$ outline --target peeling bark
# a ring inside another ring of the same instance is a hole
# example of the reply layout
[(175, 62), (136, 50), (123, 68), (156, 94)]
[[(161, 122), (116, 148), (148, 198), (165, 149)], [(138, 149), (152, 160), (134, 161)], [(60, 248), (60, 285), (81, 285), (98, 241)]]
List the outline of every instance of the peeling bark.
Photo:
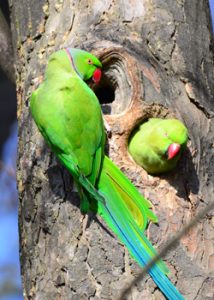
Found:
[[(10, 0), (12, 16), (13, 39), (16, 51), (16, 80), (18, 93), (19, 143), (18, 182), (20, 205), (20, 230), (21, 264), (25, 299), (117, 299), (130, 281), (142, 271), (129, 256), (126, 249), (109, 232), (100, 218), (94, 215), (84, 216), (80, 213), (78, 196), (73, 189), (71, 177), (57, 161), (45, 144), (33, 121), (28, 108), (30, 95), (42, 79), (48, 56), (54, 51), (67, 46), (77, 47), (92, 51), (100, 57), (104, 66), (104, 76), (99, 89), (95, 90), (102, 105), (109, 131), (108, 152), (110, 156), (147, 198), (151, 200), (159, 219), (159, 225), (150, 224), (146, 234), (158, 249), (212, 199), (214, 188), (214, 119), (214, 86), (212, 38), (209, 8), (206, 0), (185, 1), (181, 0), (134, 0), (130, 1), (98, 0), (89, 1), (25, 0), (16, 1)], [(167, 117), (175, 116), (184, 121), (188, 128), (190, 137), (187, 150), (177, 169), (169, 174), (155, 177), (149, 175), (132, 161), (127, 153), (127, 145), (130, 134), (139, 123), (151, 117)], [(187, 299), (212, 299), (214, 259), (214, 220), (211, 213), (179, 241), (176, 248), (168, 253), (164, 258), (171, 271), (170, 278)], [(148, 275), (141, 283), (133, 287), (127, 299), (160, 299), (164, 298)], [(91, 220), (87, 227), (87, 219)]]

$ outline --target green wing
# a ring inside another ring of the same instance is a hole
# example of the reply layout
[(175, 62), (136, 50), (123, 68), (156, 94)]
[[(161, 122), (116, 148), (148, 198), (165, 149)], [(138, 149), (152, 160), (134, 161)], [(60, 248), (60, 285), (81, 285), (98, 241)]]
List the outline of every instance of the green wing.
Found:
[(46, 81), (32, 94), (31, 101), (31, 111), (34, 119), (39, 129), (47, 142), (52, 149), (65, 166), (69, 163), (77, 166), (80, 173), (87, 177), (93, 184), (99, 171), (102, 154), (104, 135), (102, 116), (97, 98), (91, 90), (83, 81), (76, 77), (71, 76), (66, 80), (62, 80), (61, 84), (56, 86), (51, 82)]

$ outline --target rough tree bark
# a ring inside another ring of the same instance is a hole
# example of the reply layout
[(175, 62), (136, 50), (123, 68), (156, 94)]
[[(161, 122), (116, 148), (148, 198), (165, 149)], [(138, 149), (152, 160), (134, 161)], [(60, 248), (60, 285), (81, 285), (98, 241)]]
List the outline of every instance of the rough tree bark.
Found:
[[(97, 54), (104, 63), (104, 76), (100, 87), (96, 92), (102, 105), (105, 116), (110, 127), (108, 150), (110, 156), (121, 168), (146, 197), (150, 199), (159, 218), (159, 225), (150, 225), (146, 233), (158, 249), (212, 199), (214, 190), (214, 119), (214, 90), (212, 34), (208, 1), (202, 0), (189, 1), (181, 0), (105, 0), (78, 1), (42, 0), (22, 0), (18, 1), (10, 0), (14, 47), (16, 51), (16, 76), (18, 100), (19, 138), (18, 181), (20, 204), (19, 224), (20, 228), (21, 263), (25, 299), (117, 299), (129, 282), (140, 273), (140, 269), (121, 244), (106, 231), (103, 222), (94, 216), (90, 216), (90, 225), (86, 227), (87, 217), (80, 214), (78, 197), (72, 188), (72, 179), (63, 167), (59, 165), (54, 156), (45, 144), (34, 123), (29, 111), (29, 97), (42, 79), (48, 56), (55, 50), (68, 46), (84, 48)], [(175, 116), (183, 120), (189, 129), (190, 138), (187, 151), (177, 170), (167, 175), (156, 177), (150, 176), (131, 161), (127, 154), (127, 141), (132, 130), (141, 122), (153, 116), (164, 117)], [(177, 246), (164, 257), (171, 272), (170, 277), (187, 299), (213, 299), (214, 241), (213, 231), (214, 219), (210, 213), (205, 218), (177, 243)], [(133, 287), (127, 299), (160, 299), (164, 298), (148, 275), (141, 283)]]
[(12, 39), (10, 29), (8, 24), (1, 9), (0, 10), (0, 66), (3, 71), (4, 71), (8, 78), (11, 82), (15, 83), (15, 78), (14, 65), (14, 60), (12, 43)]

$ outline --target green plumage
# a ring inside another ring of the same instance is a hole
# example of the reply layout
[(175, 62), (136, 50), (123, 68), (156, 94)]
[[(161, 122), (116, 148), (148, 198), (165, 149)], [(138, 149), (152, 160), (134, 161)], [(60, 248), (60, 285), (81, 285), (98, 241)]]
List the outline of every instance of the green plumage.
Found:
[[(187, 144), (188, 134), (187, 129), (182, 122), (176, 119), (163, 119), (153, 118), (148, 121), (142, 124), (136, 132), (132, 136), (130, 140), (129, 147), (129, 151), (134, 160), (148, 172), (152, 174), (155, 174), (167, 172), (175, 168), (180, 157)], [(181, 146), (180, 150), (177, 155), (171, 159), (168, 159), (167, 154), (169, 147), (173, 142)]]
[[(95, 95), (74, 69), (68, 55), (64, 49), (51, 55), (47, 68), (44, 81), (35, 92), (31, 96), (30, 106), (33, 117), (39, 129), (47, 142), (60, 160), (69, 170), (72, 173), (78, 185), (78, 181), (79, 174), (83, 174), (94, 186), (94, 184), (99, 172), (105, 138), (102, 116), (99, 103)], [(79, 191), (83, 199), (82, 204), (82, 211), (86, 211), (88, 207), (87, 201), (84, 193), (79, 184)], [(93, 56), (89, 54), (89, 58), (95, 59), (96, 66), (90, 65), (93, 71), (98, 67), (101, 67), (101, 63)], [(86, 55), (85, 62), (88, 57), (88, 52), (82, 52)], [(73, 49), (75, 53), (77, 49)]]
[[(49, 145), (64, 164), (67, 164), (67, 161), (78, 166), (79, 171), (88, 177), (92, 176), (92, 171), (97, 152), (103, 147), (104, 141), (104, 131), (99, 103), (95, 95), (92, 91), (70, 66), (69, 58), (64, 50), (55, 53), (50, 57), (45, 80), (36, 91), (32, 94), (30, 106), (33, 117), (40, 131), (47, 141)], [(100, 170), (94, 170), (95, 173)]]
[[(145, 238), (144, 240), (144, 231), (147, 225), (147, 219), (154, 222), (158, 222), (157, 218), (150, 209), (151, 205), (149, 201), (144, 198), (139, 192), (130, 182), (127, 178), (114, 164), (106, 155), (103, 162), (102, 171), (98, 183), (98, 189), (108, 200), (108, 204), (115, 213), (117, 215), (117, 219), (123, 218), (128, 225), (129, 226), (133, 226), (138, 228), (140, 233), (139, 239), (150, 254), (152, 257), (157, 253), (149, 241)], [(110, 215), (106, 212), (105, 207), (102, 203), (98, 203), (98, 212), (104, 219), (112, 230), (121, 238), (120, 232), (118, 232), (118, 228), (112, 223), (112, 219)], [(168, 270), (164, 264), (160, 260), (159, 265), (163, 272), (167, 275)], [(136, 257), (130, 248), (129, 250), (133, 257)]]
[[(144, 234), (148, 219), (157, 223), (157, 218), (151, 210), (151, 203), (144, 198), (125, 176), (104, 154), (105, 135), (101, 110), (98, 100), (93, 92), (84, 81), (92, 78), (96, 79), (98, 72), (102, 65), (98, 59), (89, 53), (76, 49), (65, 49), (54, 53), (49, 60), (44, 81), (31, 96), (30, 106), (33, 117), (41, 133), (58, 158), (71, 173), (77, 185), (81, 200), (81, 210), (85, 212), (96, 207), (97, 211), (104, 219), (108, 225), (128, 248), (132, 255), (142, 267), (150, 261), (156, 252)], [(166, 296), (170, 299), (184, 299), (165, 275), (168, 271), (163, 262), (159, 261), (149, 272), (154, 280)]]
[[(49, 145), (63, 164), (68, 168), (76, 180), (79, 187), (79, 191), (83, 199), (82, 207), (84, 211), (88, 209), (87, 203), (83, 203), (88, 198), (78, 181), (78, 176), (83, 175), (86, 179), (86, 185), (88, 184), (87, 180), (94, 186), (96, 183), (102, 164), (102, 160), (104, 155), (103, 150), (105, 142), (105, 135), (101, 110), (98, 100), (93, 92), (76, 72), (73, 67), (65, 50), (62, 50), (55, 53), (50, 57), (44, 81), (35, 92), (31, 96), (30, 106), (33, 117), (39, 129)], [(128, 189), (133, 188), (135, 197), (138, 201), (138, 204), (130, 201), (128, 205), (142, 229), (145, 229), (147, 222), (147, 217), (157, 223), (157, 218), (150, 209), (145, 209), (143, 203), (150, 208), (151, 204), (146, 200), (142, 196), (133, 186), (129, 184)], [(90, 65), (86, 66), (95, 70), (97, 66), (100, 67), (101, 63), (91, 55), (83, 51), (79, 51), (86, 55), (88, 54), (91, 60), (96, 60), (96, 66)], [(84, 70), (83, 65), (80, 70)], [(76, 49), (71, 50), (76, 52)]]

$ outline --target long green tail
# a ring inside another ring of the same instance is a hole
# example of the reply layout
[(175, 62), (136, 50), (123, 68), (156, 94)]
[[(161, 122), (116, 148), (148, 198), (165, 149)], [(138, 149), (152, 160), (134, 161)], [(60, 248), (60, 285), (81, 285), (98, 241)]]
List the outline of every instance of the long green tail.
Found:
[[(112, 229), (127, 248), (136, 261), (143, 267), (149, 263), (156, 253), (154, 248), (146, 237), (143, 232), (147, 223), (147, 218), (157, 223), (157, 218), (150, 210), (151, 205), (149, 201), (145, 199), (125, 176), (106, 156), (104, 159), (102, 169), (97, 186), (98, 190), (92, 185), (86, 177), (79, 173), (78, 167), (70, 161), (70, 158), (63, 154), (58, 156), (62, 162), (78, 182), (87, 192), (91, 197), (97, 201), (98, 209), (99, 214), (103, 217), (107, 224)], [(184, 298), (167, 277), (168, 270), (161, 260), (149, 269), (149, 274), (166, 297), (171, 300), (184, 300)]]
[[(98, 202), (98, 212), (104, 219), (109, 226), (126, 246), (139, 265), (143, 267), (149, 263), (156, 253), (156, 252), (152, 245), (144, 234), (142, 229), (144, 229), (146, 221), (142, 222), (135, 218), (141, 214), (147, 221), (147, 217), (151, 220), (156, 222), (157, 218), (149, 209), (151, 206), (149, 201), (145, 199), (119, 169), (105, 156), (102, 169), (98, 184), (98, 191), (105, 199), (105, 206), (102, 202)], [(160, 261), (150, 268), (149, 273), (157, 285), (169, 300), (179, 300), (184, 299), (183, 297), (171, 282), (166, 275), (168, 273), (168, 269), (162, 261)]]

